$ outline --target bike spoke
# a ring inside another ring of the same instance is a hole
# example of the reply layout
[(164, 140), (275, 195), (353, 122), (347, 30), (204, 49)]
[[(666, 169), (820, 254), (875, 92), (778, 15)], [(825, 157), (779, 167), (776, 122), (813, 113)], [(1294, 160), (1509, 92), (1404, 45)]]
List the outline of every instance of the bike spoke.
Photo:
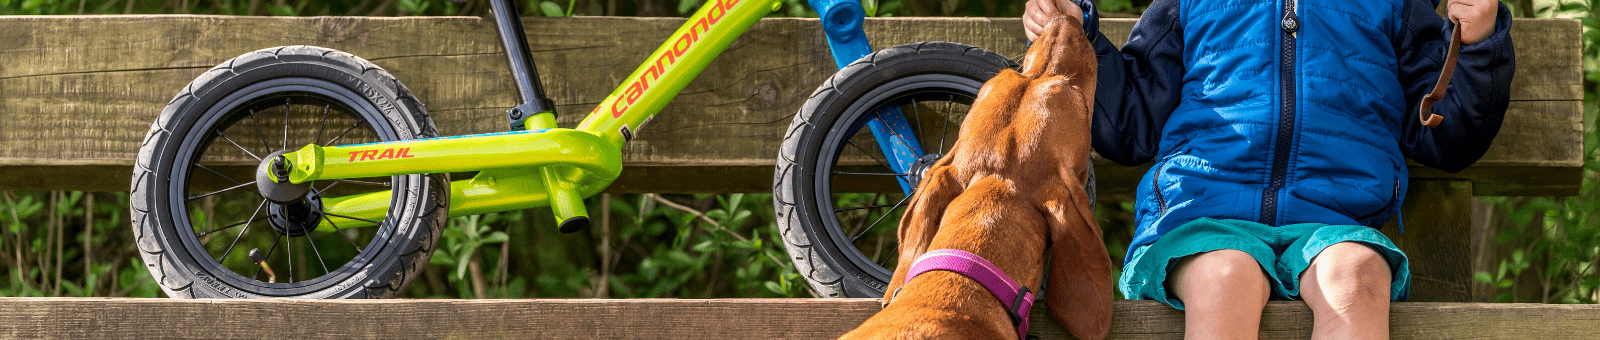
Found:
[(209, 196), (228, 191), (248, 186), (257, 182), (252, 181), (247, 183), (243, 183), (232, 187), (200, 195), (188, 197), (187, 200), (192, 201), (192, 200)]
[[(866, 224), (866, 220), (870, 215), (870, 213), (861, 216), (862, 218), (856, 220), (855, 226), (846, 233), (848, 235), (853, 235), (860, 232)], [(864, 204), (879, 204), (882, 194), (880, 193), (873, 193), (871, 198)]]
[(846, 143), (850, 145), (855, 147), (863, 153), (866, 154), (880, 165), (888, 169), (894, 169), (888, 165), (886, 161), (880, 159), (874, 156), (864, 148), (855, 143), (851, 140), (846, 140)]
[(238, 222), (224, 227), (220, 227), (200, 234), (196, 235), (196, 238), (200, 238), (210, 234), (242, 225), (249, 223), (266, 219), (267, 217), (263, 216), (263, 217), (245, 221)]
[(948, 124), (950, 119), (952, 119), (951, 112), (951, 108), (954, 100), (953, 95), (950, 96), (947, 102), (947, 107), (944, 113), (943, 121), (941, 131), (939, 147), (939, 153), (943, 154), (945, 150), (944, 148), (945, 138), (948, 134)]
[(249, 155), (258, 161), (262, 161), (262, 158), (245, 148), (244, 148), (227, 136), (222, 134), (220, 130), (214, 130), (214, 133), (220, 137), (224, 138), (226, 140), (231, 144), (235, 146)]
[(313, 141), (320, 141), (326, 124), (327, 118), (327, 114), (331, 105), (325, 105), (325, 107), (322, 115), (322, 119), (319, 123), (319, 128), (316, 137)]
[(341, 179), (341, 181), (351, 183), (367, 185), (373, 186), (390, 187), (392, 182), (381, 182), (361, 181), (357, 180)]
[(923, 132), (925, 131), (922, 126), (920, 116), (920, 111), (918, 107), (918, 103), (914, 98), (912, 101), (912, 105), (914, 112), (914, 118), (916, 122), (917, 132)]
[(267, 203), (264, 199), (254, 211), (250, 218), (245, 225), (236, 238), (227, 249), (222, 257), (217, 261), (220, 263), (225, 263), (225, 259), (231, 254), (231, 250), (235, 247), (240, 239), (242, 239), (242, 235), (249, 230), (250, 226), (254, 223), (249, 223), (254, 221), (262, 208)]
[[(906, 137), (902, 136), (897, 132), (894, 129), (890, 128), (889, 131), (893, 136), (899, 138), (893, 138), (894, 141), (900, 144), (908, 149), (909, 152), (912, 147), (908, 142)], [(884, 120), (880, 113), (874, 111), (875, 120), (883, 121)], [(884, 125), (888, 125), (886, 121)], [(885, 155), (886, 159), (889, 155)], [(876, 134), (874, 137), (877, 138)], [(921, 155), (916, 155), (919, 157)], [(903, 113), (902, 116), (903, 119)]]
[(315, 245), (315, 240), (308, 237), (306, 239), (311, 248), (316, 256), (319, 263), (324, 270), (324, 274), (331, 273), (328, 269), (322, 255)]
[(259, 124), (259, 120), (256, 116), (254, 111), (250, 109), (250, 115), (252, 123), (254, 126), (260, 140), (266, 150), (266, 152), (270, 154), (272, 151), (269, 144), (265, 140), (263, 131)]
[(224, 175), (217, 171), (203, 165), (197, 163), (193, 166), (199, 167), (227, 180), (228, 180), (236, 184), (243, 184), (229, 177)]
[(284, 118), (283, 141), (283, 150), (288, 150), (288, 146), (289, 120), (290, 108), (291, 104), (290, 99), (286, 97), (285, 100)]
[[(859, 234), (851, 238), (852, 243), (855, 241), (867, 233), (877, 225), (884, 219), (888, 217), (892, 213), (894, 209), (892, 208), (889, 211), (882, 215), (864, 230)], [(908, 195), (903, 199), (901, 200), (892, 207), (896, 208), (902, 205), (914, 196)]]
[(363, 221), (375, 224), (382, 224), (381, 222), (360, 218), (343, 215), (324, 212), (325, 216), (326, 215), (343, 218), (348, 219)]
[(867, 173), (851, 172), (837, 171), (833, 171), (832, 174), (837, 175), (857, 175), (880, 176), (910, 176), (906, 174), (890, 173)]
[(894, 207), (897, 205), (869, 205), (867, 206), (862, 206), (843, 208), (835, 208), (834, 211), (836, 213), (853, 210), (869, 209), (887, 207)]
[(295, 267), (293, 260), (293, 252), (292, 247), (293, 239), (288, 237), (287, 234), (283, 236), (288, 239), (288, 242), (285, 242), (287, 261), (286, 262), (286, 266), (288, 269), (288, 280), (286, 283), (294, 284), (293, 276), (293, 272)]
[(329, 218), (324, 213), (323, 219), (329, 223), (335, 230), (339, 234), (351, 244), (355, 248), (358, 253), (360, 253), (364, 250), (348, 235), (344, 234), (340, 228)]
[(338, 179), (336, 180), (335, 180), (327, 186), (322, 189), (317, 191), (318, 195), (322, 195), (323, 192), (326, 192), (334, 186), (346, 180), (344, 179)]
[(359, 121), (354, 124), (342, 132), (337, 136), (325, 144), (325, 146), (331, 146), (335, 142), (351, 131), (355, 128), (363, 124), (365, 121)]

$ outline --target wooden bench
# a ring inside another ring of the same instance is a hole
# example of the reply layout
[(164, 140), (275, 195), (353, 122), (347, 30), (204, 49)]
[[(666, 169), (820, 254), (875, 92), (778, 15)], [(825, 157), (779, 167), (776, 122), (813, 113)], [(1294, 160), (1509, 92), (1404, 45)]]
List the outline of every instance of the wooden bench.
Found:
[[(585, 299), (549, 300), (189, 300), (105, 298), (0, 298), (0, 338), (242, 338), (327, 339), (543, 338), (584, 339), (645, 338), (660, 339), (831, 339), (854, 328), (880, 309), (875, 299), (741, 299), (707, 300), (651, 299), (609, 300)], [(1390, 336), (1395, 339), (1552, 339), (1592, 337), (1600, 332), (1600, 305), (1441, 303), (1408, 302), (1391, 306)], [(1115, 307), (1110, 339), (1182, 339), (1184, 330), (1183, 313), (1152, 301), (1119, 300)], [(1303, 302), (1268, 302), (1259, 334), (1265, 339), (1308, 339), (1313, 325), (1311, 312)], [(1067, 338), (1065, 330), (1041, 308), (1033, 309), (1029, 333), (1044, 339)]]
[[(0, 18), (0, 170), (0, 189), (126, 191), (138, 145), (158, 112), (183, 85), (208, 68), (242, 53), (279, 45), (318, 45), (353, 53), (386, 68), (418, 95), (445, 136), (505, 131), (504, 110), (514, 105), (513, 90), (492, 24), (477, 17), (393, 18), (305, 18), (198, 16), (41, 16)], [(1413, 165), (1411, 186), (1403, 212), (1406, 234), (1391, 226), (1384, 229), (1412, 257), (1413, 301), (1467, 301), (1472, 280), (1471, 199), (1472, 195), (1574, 195), (1580, 183), (1582, 139), (1580, 25), (1575, 19), (1516, 19), (1512, 29), (1518, 63), (1505, 125), (1486, 156), (1472, 168), (1453, 174)], [(810, 93), (835, 70), (816, 19), (763, 19), (737, 41), (625, 148), (626, 171), (610, 189), (611, 193), (769, 192), (777, 147), (793, 115)], [(547, 91), (557, 102), (563, 126), (571, 126), (603, 98), (684, 20), (676, 18), (524, 18)], [(956, 41), (1014, 56), (1022, 54), (1024, 39), (1018, 19), (952, 18), (869, 19), (865, 29), (876, 47), (930, 40)], [(1102, 161), (1095, 164), (1103, 197), (1127, 197), (1145, 167), (1122, 167)], [(1120, 44), (1134, 23), (1133, 19), (1105, 19), (1101, 29)]]

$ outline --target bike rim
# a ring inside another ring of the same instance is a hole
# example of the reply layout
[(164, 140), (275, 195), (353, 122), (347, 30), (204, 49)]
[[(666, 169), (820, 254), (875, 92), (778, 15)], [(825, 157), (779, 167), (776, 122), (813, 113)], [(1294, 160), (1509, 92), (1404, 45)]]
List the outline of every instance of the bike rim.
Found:
[[(223, 98), (200, 117), (177, 150), (168, 191), (169, 211), (177, 212), (171, 218), (182, 247), (200, 268), (196, 275), (206, 284), (226, 293), (224, 286), (258, 295), (289, 296), (317, 292), (343, 283), (360, 281), (361, 269), (386, 259), (379, 255), (398, 227), (387, 216), (374, 227), (341, 229), (337, 232), (308, 231), (303, 223), (274, 223), (273, 215), (291, 215), (305, 211), (294, 204), (280, 204), (268, 201), (255, 193), (254, 170), (259, 158), (276, 151), (296, 149), (308, 143), (339, 145), (398, 140), (399, 136), (380, 111), (355, 92), (332, 83), (315, 79), (283, 78), (250, 85)], [(319, 195), (383, 191), (421, 179), (416, 175), (311, 182), (312, 193)], [(215, 207), (226, 201), (242, 211), (232, 216), (204, 216), (205, 206)], [(255, 264), (248, 251), (257, 249), (267, 265)], [(404, 206), (394, 203), (405, 198), (393, 195), (389, 206)], [(314, 199), (301, 201), (300, 205), (315, 205)], [(328, 220), (340, 217), (321, 215)]]
[(897, 178), (912, 175), (892, 170), (868, 129), (862, 127), (880, 112), (892, 108), (900, 107), (926, 154), (945, 154), (956, 140), (960, 125), (983, 82), (958, 76), (939, 74), (924, 74), (892, 81), (865, 94), (841, 114), (820, 149), (819, 159), (815, 179), (816, 197), (827, 197), (815, 203), (828, 239), (847, 261), (856, 265), (860, 272), (882, 282), (889, 282), (898, 259), (896, 232), (900, 218), (910, 201), (898, 185)]

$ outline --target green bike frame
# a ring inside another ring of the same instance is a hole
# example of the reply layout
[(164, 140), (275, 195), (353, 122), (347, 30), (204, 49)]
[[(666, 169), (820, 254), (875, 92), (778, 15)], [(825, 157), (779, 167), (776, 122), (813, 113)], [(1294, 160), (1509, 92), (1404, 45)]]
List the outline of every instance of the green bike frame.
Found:
[[(271, 174), (273, 182), (305, 183), (310, 181), (412, 174), (478, 171), (473, 179), (452, 181), (449, 214), (455, 216), (551, 206), (563, 231), (575, 231), (588, 224), (583, 199), (604, 190), (621, 172), (621, 147), (736, 38), (782, 3), (772, 0), (709, 0), (574, 129), (555, 128), (554, 112), (545, 108), (525, 119), (525, 129), (509, 132), (340, 146), (310, 145), (268, 161), (281, 161), (290, 169), (285, 179)], [(391, 192), (385, 191), (348, 196), (323, 198), (324, 211), (357, 219), (328, 216), (317, 229), (321, 231), (366, 226), (388, 214)], [(516, 22), (515, 9), (497, 12), (498, 19)], [(507, 0), (493, 0), (496, 10), (506, 6)], [(514, 36), (521, 40), (520, 22), (516, 23)], [(514, 75), (518, 73), (516, 57), (512, 57)], [(513, 108), (513, 123), (521, 115)], [(514, 56), (509, 42), (507, 53)]]

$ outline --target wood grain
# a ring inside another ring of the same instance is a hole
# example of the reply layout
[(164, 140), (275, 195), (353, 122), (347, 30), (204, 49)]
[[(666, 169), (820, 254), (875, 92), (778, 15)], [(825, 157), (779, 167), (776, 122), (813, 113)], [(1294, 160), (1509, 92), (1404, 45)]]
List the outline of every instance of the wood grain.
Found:
[[(366, 58), (391, 72), (418, 95), (446, 136), (506, 131), (503, 111), (516, 104), (499, 44), (488, 21), (467, 17), (399, 18), (335, 17), (304, 18), (203, 16), (0, 16), (0, 116), (0, 189), (125, 190), (137, 146), (157, 114), (178, 90), (201, 72), (228, 59), (253, 50), (282, 45), (316, 45), (342, 50)], [(815, 19), (762, 19), (693, 82), (624, 150), (626, 169), (614, 192), (761, 192), (769, 190), (771, 169), (783, 131), (810, 92), (835, 70)], [(1581, 63), (1577, 20), (1518, 18), (1512, 28), (1519, 63), (1504, 129), (1476, 167), (1455, 175), (1413, 166), (1417, 178), (1472, 179), (1476, 194), (1575, 194), (1581, 177)], [(556, 100), (562, 126), (573, 126), (683, 21), (677, 18), (524, 18), (545, 89)], [(931, 40), (953, 41), (987, 48), (1006, 56), (1020, 56), (1025, 42), (1018, 19), (962, 18), (869, 19), (864, 28), (876, 47)], [(1136, 21), (1129, 19), (1105, 19), (1101, 28), (1118, 45)], [(1102, 163), (1096, 166), (1103, 179), (1136, 178), (1141, 170)], [(1101, 180), (1105, 192), (1123, 192), (1135, 182)]]
[[(195, 300), (100, 298), (0, 298), (0, 338), (101, 338), (112, 339), (175, 338), (413, 339), (424, 338), (571, 338), (594, 339), (637, 338), (666, 339), (830, 339), (854, 328), (880, 309), (876, 299), (740, 299), (706, 300), (648, 299), (629, 300), (277, 300)], [(1394, 339), (1450, 339), (1454, 338), (1521, 339), (1588, 338), (1600, 332), (1600, 305), (1564, 305), (1400, 302), (1392, 304), (1390, 334)], [(1183, 312), (1152, 301), (1117, 300), (1110, 339), (1181, 339), (1184, 327)], [(1303, 302), (1269, 302), (1263, 314), (1261, 336), (1266, 339), (1308, 339), (1313, 315)], [(1046, 339), (1067, 338), (1064, 330), (1042, 307), (1032, 310), (1030, 333)]]

